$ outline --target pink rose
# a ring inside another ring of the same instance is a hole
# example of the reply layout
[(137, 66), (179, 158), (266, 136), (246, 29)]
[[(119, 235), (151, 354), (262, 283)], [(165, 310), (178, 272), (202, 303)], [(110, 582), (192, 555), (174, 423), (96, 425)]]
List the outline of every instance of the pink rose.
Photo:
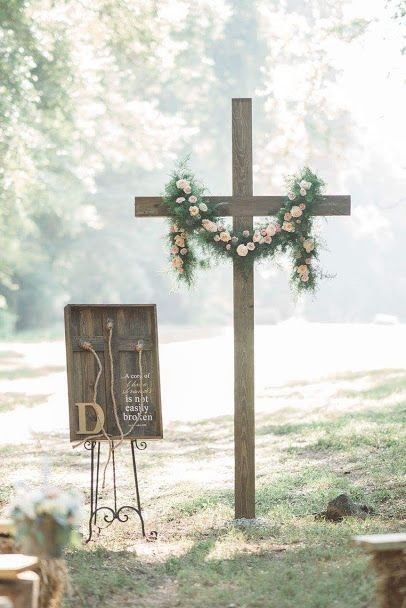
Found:
[(191, 187), (188, 185), (186, 185), (183, 189), (183, 190), (186, 194), (190, 194), (192, 191)]
[(256, 242), (260, 242), (261, 238), (261, 234), (259, 232), (255, 232), (253, 236), (253, 240), (254, 244)]
[(301, 216), (302, 215), (302, 211), (300, 208), (300, 206), (292, 206), (290, 213), (293, 218), (297, 218)]
[(304, 203), (301, 203), (299, 206), (302, 211), (305, 210), (306, 206)]
[(195, 204), (197, 201), (197, 197), (193, 195), (191, 196), (190, 196), (188, 200), (191, 204)]
[(175, 244), (171, 249), (171, 253), (175, 255), (179, 253), (179, 246), (178, 248)]
[(263, 240), (264, 240), (265, 243), (270, 244), (272, 241), (272, 237), (267, 235), (268, 236), (265, 236)]
[(183, 248), (180, 250), (180, 254), (184, 256), (185, 255), (187, 254), (188, 250), (187, 248)]
[(231, 249), (231, 244), (228, 243), (226, 246), (226, 249), (229, 250)]

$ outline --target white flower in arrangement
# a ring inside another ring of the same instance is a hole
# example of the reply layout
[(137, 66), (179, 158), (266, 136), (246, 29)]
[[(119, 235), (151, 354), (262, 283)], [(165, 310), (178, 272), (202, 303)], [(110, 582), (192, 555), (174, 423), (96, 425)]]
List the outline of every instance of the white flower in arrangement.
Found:
[(259, 231), (255, 231), (253, 235), (253, 242), (260, 242), (261, 240), (261, 233)]
[(302, 211), (300, 207), (301, 206), (292, 206), (292, 207), (290, 211), (292, 217), (295, 218), (302, 216)]
[(293, 232), (295, 231), (295, 227), (294, 226), (291, 222), (285, 221), (282, 226), (282, 230), (283, 230), (287, 232)]
[(247, 246), (243, 244), (240, 244), (237, 248), (236, 250), (238, 255), (242, 257), (245, 257), (248, 253), (249, 250)]
[(202, 224), (203, 228), (209, 232), (217, 232), (217, 225), (216, 223), (212, 221), (207, 219), (203, 219), (202, 222)]
[(250, 234), (249, 230), (244, 230), (242, 234), (244, 238), (248, 238), (250, 235)]
[(293, 192), (289, 192), (287, 196), (288, 196), (289, 200), (291, 200), (291, 201), (295, 200), (296, 196)]
[(302, 188), (301, 187), (300, 192), (301, 196), (306, 196), (307, 193), (306, 189)]
[(171, 253), (175, 255), (179, 253), (179, 247), (175, 245), (171, 247)]
[(248, 242), (247, 245), (247, 249), (251, 251), (253, 251), (255, 248), (255, 244), (252, 242)]
[(183, 265), (183, 260), (178, 256), (174, 256), (172, 260), (172, 264), (175, 269), (178, 269), (182, 267)]
[(231, 245), (229, 242), (226, 246), (226, 249), (229, 250), (231, 249)]
[(266, 229), (266, 236), (270, 236), (273, 237), (276, 233), (276, 229), (275, 225), (271, 224), (269, 224)]
[(207, 207), (206, 203), (200, 203), (199, 206), (200, 211), (205, 212), (209, 211), (208, 210), (208, 205)]
[(314, 250), (315, 246), (315, 244), (314, 239), (308, 238), (310, 239), (305, 239), (303, 242), (303, 246), (306, 252), (309, 253)]
[(311, 182), (305, 180), (301, 180), (299, 184), (299, 187), (302, 189), (307, 190), (311, 188)]
[(195, 216), (199, 214), (199, 208), (196, 206), (191, 206), (190, 205), (189, 210), (191, 216)]
[(176, 203), (181, 204), (179, 203), (183, 203), (186, 200), (185, 197), (179, 197), (176, 199)]
[(214, 241), (218, 242), (220, 241), (220, 237), (217, 233), (213, 238), (214, 238)]
[(180, 179), (176, 181), (176, 187), (179, 189), (183, 189), (187, 186), (189, 186), (189, 182), (185, 179)]
[(290, 221), (292, 217), (292, 216), (290, 212), (286, 212), (284, 215), (284, 220), (286, 221)]
[(188, 249), (187, 248), (183, 248), (180, 250), (180, 254), (184, 256), (185, 255), (188, 253)]
[(185, 240), (183, 236), (179, 235), (178, 234), (175, 238), (175, 245), (176, 245), (181, 248), (183, 248), (185, 245)]
[(187, 194), (190, 194), (192, 191), (192, 187), (191, 189), (190, 185), (186, 185), (183, 187), (183, 191)]
[(191, 195), (188, 199), (188, 200), (191, 204), (195, 204), (197, 201), (197, 197), (195, 195)]
[(229, 232), (228, 231), (224, 231), (220, 233), (220, 240), (224, 242), (228, 242), (231, 240), (231, 236)]

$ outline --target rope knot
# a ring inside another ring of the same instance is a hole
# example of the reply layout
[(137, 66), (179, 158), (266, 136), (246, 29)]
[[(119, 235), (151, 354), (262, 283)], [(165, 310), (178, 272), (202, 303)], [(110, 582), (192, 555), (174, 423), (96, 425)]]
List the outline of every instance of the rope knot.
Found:
[(109, 318), (107, 320), (107, 329), (111, 330), (113, 327), (113, 320)]
[(90, 342), (85, 341), (81, 341), (79, 344), (81, 348), (85, 350), (90, 351), (92, 350), (92, 346)]
[(142, 352), (144, 348), (144, 340), (140, 339), (140, 341), (139, 339), (135, 348), (136, 351), (138, 352)]

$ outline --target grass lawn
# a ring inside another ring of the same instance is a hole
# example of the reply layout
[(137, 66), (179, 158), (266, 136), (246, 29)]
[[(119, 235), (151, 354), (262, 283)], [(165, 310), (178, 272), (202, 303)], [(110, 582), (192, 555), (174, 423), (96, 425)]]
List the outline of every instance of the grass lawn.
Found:
[[(401, 370), (379, 370), (375, 372), (343, 375), (316, 383), (298, 383), (271, 390), (267, 396), (272, 413), (259, 413), (257, 419), (257, 521), (254, 526), (233, 523), (233, 420), (228, 416), (198, 422), (169, 424), (163, 442), (150, 442), (147, 450), (138, 454), (140, 487), (147, 529), (159, 531), (157, 542), (146, 542), (140, 538), (138, 522), (130, 516), (129, 524), (116, 523), (102, 532), (97, 540), (67, 554), (73, 592), (65, 607), (114, 608), (133, 607), (248, 608), (373, 608), (373, 581), (366, 556), (351, 544), (351, 535), (401, 530), (405, 511), (402, 483), (406, 467), (404, 424), (406, 408), (406, 374)], [(22, 479), (38, 484), (45, 455), (50, 455), (53, 481), (59, 485), (83, 488), (89, 501), (88, 482), (89, 454), (82, 449), (72, 450), (65, 435), (37, 436), (36, 441), (1, 448), (2, 480), (0, 503), (3, 507), (10, 497), (13, 479)], [(375, 514), (363, 520), (352, 518), (336, 524), (316, 520), (314, 514), (324, 509), (328, 500), (343, 492), (350, 494), (353, 499), (373, 507)], [(119, 504), (129, 504), (133, 495), (129, 446), (124, 445), (117, 452)], [(104, 492), (107, 505), (110, 486), (109, 482)], [(13, 407), (6, 395), (6, 409)]]

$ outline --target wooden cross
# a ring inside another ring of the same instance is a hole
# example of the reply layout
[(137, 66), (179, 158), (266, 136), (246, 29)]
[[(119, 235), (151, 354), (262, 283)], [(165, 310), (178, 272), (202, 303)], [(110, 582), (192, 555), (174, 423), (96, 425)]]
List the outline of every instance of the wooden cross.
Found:
[[(233, 263), (234, 318), (234, 398), (235, 482), (235, 518), (255, 519), (255, 439), (254, 402), (255, 398), (254, 383), (254, 274), (253, 267), (241, 269), (240, 265)], [(224, 203), (220, 216), (232, 216), (234, 220), (234, 230), (245, 229), (252, 231), (254, 216), (266, 216), (276, 214), (286, 201), (285, 196), (253, 196), (252, 145), (252, 99), (232, 99), (232, 196), (210, 196), (205, 199), (213, 203)], [(314, 216), (350, 215), (351, 196), (324, 196), (322, 200), (314, 204)], [(140, 217), (162, 217), (169, 215), (161, 197), (135, 197), (135, 216)]]

